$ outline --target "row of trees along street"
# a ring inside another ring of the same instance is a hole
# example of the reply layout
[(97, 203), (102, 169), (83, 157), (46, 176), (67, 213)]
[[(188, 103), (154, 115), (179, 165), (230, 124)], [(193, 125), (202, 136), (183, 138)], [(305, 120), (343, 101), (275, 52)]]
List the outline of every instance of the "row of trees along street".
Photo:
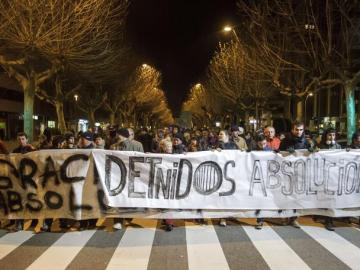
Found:
[(224, 115), (229, 110), (245, 117), (251, 113), (259, 120), (260, 108), (269, 107), (269, 99), (279, 96), (290, 100), (295, 108), (296, 114), (291, 115), (285, 111), (285, 115), (289, 115), (293, 119), (300, 119), (304, 117), (303, 108), (305, 99), (309, 94), (331, 88), (344, 90), (346, 99), (347, 127), (348, 143), (356, 127), (356, 116), (354, 92), (359, 89), (360, 77), (359, 63), (360, 45), (360, 10), (358, 1), (326, 0), (315, 1), (311, 0), (297, 1), (284, 0), (240, 1), (237, 4), (240, 16), (239, 22), (230, 33), (232, 37), (230, 42), (220, 44), (218, 49), (210, 62), (202, 84), (193, 87), (190, 91), (189, 98), (183, 105), (183, 111), (191, 111), (194, 116), (194, 120), (211, 121), (220, 115)]
[(125, 26), (129, 2), (124, 0), (0, 0), (0, 64), (9, 76), (17, 80), (24, 92), (24, 130), (32, 140), (33, 130), (33, 105), (36, 97), (44, 100), (55, 107), (60, 131), (65, 133), (66, 127), (64, 112), (64, 104), (72, 99), (75, 93), (79, 96), (78, 108), (87, 114), (90, 126), (94, 126), (96, 113), (99, 109), (107, 112), (112, 124), (121, 122), (146, 125), (156, 121), (158, 123), (168, 123), (173, 121), (172, 116), (163, 92), (160, 88), (161, 74), (154, 68), (147, 65), (140, 65), (140, 60), (134, 57), (126, 40), (125, 33)]

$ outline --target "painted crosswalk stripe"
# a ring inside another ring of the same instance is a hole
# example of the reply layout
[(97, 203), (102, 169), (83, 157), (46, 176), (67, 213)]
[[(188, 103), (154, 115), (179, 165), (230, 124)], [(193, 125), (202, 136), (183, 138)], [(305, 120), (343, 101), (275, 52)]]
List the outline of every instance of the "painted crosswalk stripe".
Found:
[(271, 269), (289, 269), (290, 266), (293, 269), (310, 269), (310, 267), (288, 246), (285, 242), (273, 229), (268, 226), (264, 226), (261, 230), (257, 230), (251, 226), (243, 226), (245, 231), (255, 246)]
[(177, 270), (186, 270), (188, 267), (187, 253), (186, 240), (185, 223), (182, 219), (178, 221), (175, 221), (175, 226), (171, 232), (165, 231), (160, 225), (157, 229), (155, 234), (152, 248), (148, 266), (146, 270), (164, 270), (168, 269)]
[(212, 225), (206, 226), (193, 225), (190, 223), (186, 222), (186, 237), (187, 243), (188, 261), (189, 269), (202, 269), (213, 270), (229, 269), (229, 267), (220, 243), (214, 228)]
[(88, 269), (96, 270), (99, 269), (103, 270), (109, 262), (125, 231), (126, 230), (120, 230), (113, 232), (109, 232), (98, 230), (91, 238), (66, 268), (67, 270)]
[(227, 227), (214, 226), (221, 245), (229, 266), (232, 269), (240, 269), (247, 270), (260, 269), (265, 270), (270, 269), (247, 235), (242, 227), (235, 223), (235, 221), (230, 220)]
[[(30, 265), (54, 243), (64, 234), (60, 233), (53, 233), (47, 232), (43, 233), (37, 234), (32, 237), (23, 243), (1, 260), (0, 261), (0, 269), (6, 269), (19, 270), (26, 269)], [(21, 260), (18, 259), (21, 258)]]
[(29, 239), (34, 235), (33, 232), (27, 231), (18, 231), (20, 232), (13, 233), (9, 233), (0, 238), (0, 259), (4, 258), (7, 255), (23, 243)]
[(96, 231), (97, 230), (87, 230), (89, 231), (77, 232), (69, 232), (65, 234), (48, 249), (36, 260), (26, 269), (65, 269), (66, 267), (73, 259), (83, 247)]
[(314, 239), (320, 243), (324, 247), (346, 264), (352, 269), (360, 269), (360, 249), (339, 235), (334, 232), (328, 231), (318, 227), (302, 226), (302, 229)]
[(310, 236), (302, 230), (295, 228), (291, 226), (277, 226), (272, 228), (296, 253), (307, 265), (313, 269), (320, 270), (346, 270), (350, 268), (340, 260)]
[(154, 226), (151, 228), (127, 228), (108, 265), (106, 269), (112, 270), (113, 269), (138, 269), (136, 270), (147, 269), (148, 264), (153, 242), (156, 229), (156, 221), (154, 221)]

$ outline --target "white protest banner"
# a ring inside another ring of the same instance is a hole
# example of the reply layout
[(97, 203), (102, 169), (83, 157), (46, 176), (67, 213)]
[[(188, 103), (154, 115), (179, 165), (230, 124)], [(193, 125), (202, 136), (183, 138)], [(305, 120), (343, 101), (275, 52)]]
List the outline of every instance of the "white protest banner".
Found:
[[(321, 213), (332, 216), (348, 215), (353, 216), (359, 215), (360, 203), (360, 151), (353, 150), (349, 152), (339, 150), (311, 153), (298, 151), (293, 154), (285, 156), (269, 152), (253, 152), (249, 153), (237, 151), (207, 152), (189, 153), (185, 155), (149, 154), (103, 150), (42, 150), (23, 155), (19, 154), (0, 155), (0, 218), (33, 218), (56, 217), (83, 219), (104, 216), (118, 216), (119, 212), (126, 216), (161, 217), (170, 216), (176, 218), (230, 216), (251, 217), (258, 208), (267, 216), (291, 215), (296, 208), (299, 215)], [(167, 209), (168, 214), (160, 212), (158, 208)], [(278, 209), (284, 209), (283, 214), (276, 214)], [(180, 208), (184, 211), (176, 213)]]
[(319, 152), (310, 154), (306, 151), (298, 151), (294, 154), (285, 157), (271, 152), (241, 152), (236, 150), (216, 152), (200, 152), (183, 155), (165, 155), (155, 154), (149, 155), (130, 152), (95, 152), (94, 157), (97, 167), (105, 166), (105, 170), (99, 170), (99, 174), (106, 196), (106, 203), (113, 207), (138, 207), (180, 209), (301, 209), (328, 208), (349, 208), (360, 207), (360, 151), (354, 151), (348, 152), (340, 150)]

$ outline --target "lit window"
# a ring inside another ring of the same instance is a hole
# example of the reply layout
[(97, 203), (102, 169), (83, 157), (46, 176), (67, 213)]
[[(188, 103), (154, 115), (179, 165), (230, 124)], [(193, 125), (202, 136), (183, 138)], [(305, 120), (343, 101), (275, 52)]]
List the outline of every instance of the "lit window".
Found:
[(48, 121), (48, 127), (51, 128), (55, 128), (55, 121)]

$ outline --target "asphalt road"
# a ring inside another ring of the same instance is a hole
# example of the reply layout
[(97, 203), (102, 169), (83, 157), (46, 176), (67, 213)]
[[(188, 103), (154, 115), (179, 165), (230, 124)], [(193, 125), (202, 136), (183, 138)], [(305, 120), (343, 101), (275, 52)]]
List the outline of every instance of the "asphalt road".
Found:
[(208, 220), (206, 225), (199, 225), (190, 221), (176, 220), (176, 226), (172, 232), (167, 232), (162, 229), (160, 221), (135, 219), (127, 228), (114, 232), (109, 221), (105, 220), (97, 230), (59, 232), (54, 224), (54, 232), (46, 233), (36, 233), (31, 229), (14, 233), (9, 233), (0, 229), (0, 270), (35, 269), (126, 269), (152, 269), (156, 270), (169, 269), (207, 269), (314, 269), (360, 269), (360, 234), (359, 225), (353, 224), (336, 223), (335, 232), (326, 231), (321, 224), (313, 222), (310, 218), (300, 218), (301, 229), (280, 225), (276, 220), (274, 224), (267, 222), (262, 230), (256, 230), (253, 226), (256, 220), (250, 219), (241, 219), (228, 221), (228, 227), (219, 227), (216, 220)]

